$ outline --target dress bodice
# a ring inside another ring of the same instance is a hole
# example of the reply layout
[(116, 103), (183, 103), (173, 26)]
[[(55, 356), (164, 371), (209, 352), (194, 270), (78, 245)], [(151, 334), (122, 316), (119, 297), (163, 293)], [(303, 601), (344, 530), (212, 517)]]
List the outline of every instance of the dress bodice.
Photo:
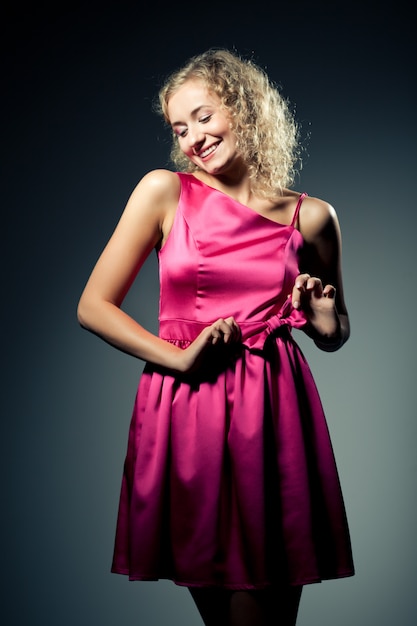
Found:
[(170, 234), (159, 254), (160, 276), (160, 323), (166, 326), (169, 320), (188, 320), (207, 325), (220, 317), (233, 316), (239, 324), (262, 322), (278, 312), (287, 300), (299, 270), (298, 266), (299, 252), (303, 243), (302, 235), (294, 226), (281, 224), (265, 217), (222, 192), (207, 185), (192, 175), (180, 173), (181, 191), (175, 220)]

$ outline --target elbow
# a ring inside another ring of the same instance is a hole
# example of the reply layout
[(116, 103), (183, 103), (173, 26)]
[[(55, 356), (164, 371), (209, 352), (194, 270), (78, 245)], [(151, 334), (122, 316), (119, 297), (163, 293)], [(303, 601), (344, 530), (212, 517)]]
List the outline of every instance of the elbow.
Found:
[(87, 328), (86, 317), (85, 319), (83, 308), (81, 304), (79, 303), (77, 308), (77, 312), (76, 314), (77, 316), (77, 320), (80, 326), (85, 329)]
[(101, 332), (107, 325), (112, 323), (108, 316), (114, 307), (113, 303), (106, 300), (94, 293), (84, 292), (81, 297), (78, 304), (76, 313), (78, 322), (82, 328), (96, 334), (101, 334)]
[(91, 315), (89, 315), (89, 308), (86, 303), (84, 298), (82, 296), (78, 304), (76, 313), (78, 322), (80, 326), (84, 329), (91, 330)]
[(327, 352), (335, 352), (339, 350), (348, 340), (350, 336), (350, 330), (349, 326), (344, 327), (339, 335), (335, 337), (327, 338), (314, 339), (316, 346), (321, 350)]
[(316, 340), (315, 343), (317, 347), (321, 350), (325, 352), (335, 352), (339, 350), (344, 344), (347, 340), (347, 337), (346, 339), (340, 339), (340, 340), (336, 342), (330, 341), (329, 342), (321, 341)]

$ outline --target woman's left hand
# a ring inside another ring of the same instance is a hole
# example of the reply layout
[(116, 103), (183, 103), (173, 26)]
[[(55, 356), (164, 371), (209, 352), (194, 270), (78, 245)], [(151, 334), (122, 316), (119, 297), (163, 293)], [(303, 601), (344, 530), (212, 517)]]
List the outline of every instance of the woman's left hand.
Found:
[(336, 289), (333, 285), (327, 283), (324, 287), (320, 278), (304, 273), (296, 277), (292, 293), (292, 303), (294, 308), (303, 310), (306, 314), (311, 325), (318, 334), (323, 337), (332, 338), (339, 334), (340, 330), (340, 323), (335, 301)]

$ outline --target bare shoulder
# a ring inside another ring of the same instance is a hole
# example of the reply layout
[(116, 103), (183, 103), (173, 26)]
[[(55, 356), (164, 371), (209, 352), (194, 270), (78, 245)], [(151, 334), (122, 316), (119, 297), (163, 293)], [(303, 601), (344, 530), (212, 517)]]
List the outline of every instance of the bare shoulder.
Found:
[(168, 217), (172, 222), (170, 215), (175, 215), (180, 193), (180, 179), (174, 172), (163, 169), (155, 169), (145, 174), (132, 191), (124, 211), (121, 222), (126, 225), (128, 229), (147, 231), (152, 239), (163, 239), (166, 235), (166, 222)]
[(175, 217), (181, 191), (181, 182), (179, 176), (174, 172), (164, 169), (157, 169), (149, 172), (141, 179), (134, 191), (129, 201), (138, 213), (158, 230), (160, 236), (159, 245), (163, 246), (169, 236)]
[(299, 229), (301, 233), (306, 241), (313, 241), (318, 238), (328, 235), (332, 232), (338, 231), (338, 221), (336, 212), (333, 206), (328, 202), (318, 198), (306, 196), (303, 201), (300, 209), (299, 220)]
[(164, 169), (155, 169), (144, 175), (137, 185), (132, 194), (133, 197), (138, 195), (142, 196), (146, 194), (148, 198), (151, 202), (169, 202), (173, 200), (178, 200), (180, 189), (180, 181), (178, 176), (172, 171)]

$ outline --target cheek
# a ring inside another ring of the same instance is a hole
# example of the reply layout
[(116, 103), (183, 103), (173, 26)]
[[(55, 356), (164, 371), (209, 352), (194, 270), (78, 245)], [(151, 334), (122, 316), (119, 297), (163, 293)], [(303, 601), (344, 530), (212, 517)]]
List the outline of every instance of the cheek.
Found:
[(192, 149), (188, 146), (183, 144), (179, 144), (179, 149), (180, 147), (181, 152), (189, 158), (193, 155)]
[(178, 147), (181, 152), (189, 159), (192, 160), (194, 156), (194, 154), (191, 147), (188, 145), (186, 141), (178, 141)]
[(173, 140), (177, 143), (177, 146), (181, 152), (185, 153), (186, 155), (187, 151), (187, 144), (185, 140), (180, 138), (177, 138)]

